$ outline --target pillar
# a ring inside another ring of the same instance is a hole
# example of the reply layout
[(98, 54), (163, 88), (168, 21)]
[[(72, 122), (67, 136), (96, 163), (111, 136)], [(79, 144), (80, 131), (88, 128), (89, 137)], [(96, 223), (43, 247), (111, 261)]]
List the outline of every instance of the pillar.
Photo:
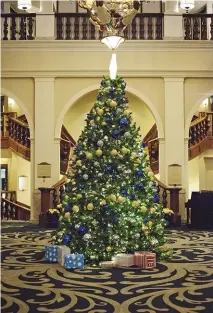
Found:
[[(41, 208), (41, 196), (39, 188), (50, 188), (59, 181), (60, 177), (60, 138), (54, 138), (54, 130), (55, 126), (54, 119), (54, 78), (35, 78), (35, 125), (34, 156), (32, 160), (32, 170), (33, 182), (32, 182), (34, 193), (34, 211), (32, 215), (37, 221)], [(43, 162), (51, 163), (51, 177), (44, 180), (37, 177), (37, 165)]]
[(185, 188), (185, 177), (184, 179), (185, 171), (185, 157), (184, 134), (184, 78), (164, 78), (165, 84), (165, 168), (166, 184), (168, 184), (168, 166), (171, 164), (178, 164), (182, 166), (182, 187)]
[(160, 181), (165, 184), (166, 183), (165, 172), (165, 138), (159, 138), (159, 169)]
[(164, 23), (164, 40), (183, 40), (183, 33), (182, 18), (182, 14), (179, 13), (179, 5), (177, 0), (173, 1), (169, 0), (165, 2)]
[(52, 0), (48, 1), (42, 0), (44, 1), (41, 1), (40, 11), (36, 14), (36, 40), (54, 40), (55, 38), (55, 17), (53, 7), (53, 2)]

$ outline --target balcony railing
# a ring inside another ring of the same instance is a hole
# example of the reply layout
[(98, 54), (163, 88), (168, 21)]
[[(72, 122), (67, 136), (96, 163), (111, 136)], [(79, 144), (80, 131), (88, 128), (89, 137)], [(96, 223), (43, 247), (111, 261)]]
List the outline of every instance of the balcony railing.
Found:
[[(89, 20), (88, 15), (83, 13), (56, 13), (56, 40), (91, 40), (102, 39), (103, 33), (99, 31), (95, 27)], [(133, 19), (132, 24), (128, 26), (124, 32), (124, 37), (128, 39), (137, 40), (159, 40), (163, 39), (163, 14), (153, 14), (139, 14)]]
[(1, 39), (4, 40), (34, 40), (35, 38), (35, 31), (36, 15), (35, 13), (31, 14), (18, 14), (10, 13), (12, 14), (3, 13), (5, 14), (1, 14)]
[[(60, 40), (97, 40), (101, 39), (103, 35), (89, 20), (89, 15), (85, 13), (55, 13), (55, 39)], [(31, 14), (25, 13), (20, 14), (10, 13), (3, 13), (1, 16), (1, 40), (34, 40), (36, 37), (36, 13)], [(163, 40), (164, 18), (164, 14), (160, 13), (138, 13), (131, 23), (124, 32), (124, 38), (131, 40)], [(186, 40), (213, 40), (213, 14), (183, 14), (183, 38)]]
[(213, 14), (185, 14), (183, 15), (184, 33), (184, 39), (187, 40), (209, 40), (207, 39), (213, 40)]

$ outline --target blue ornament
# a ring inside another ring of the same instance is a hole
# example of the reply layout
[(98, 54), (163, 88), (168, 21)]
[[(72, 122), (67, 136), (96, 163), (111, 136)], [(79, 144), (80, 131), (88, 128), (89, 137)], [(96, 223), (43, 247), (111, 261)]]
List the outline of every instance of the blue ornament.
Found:
[(105, 86), (105, 81), (101, 81), (101, 86)]
[(143, 143), (142, 142), (141, 147), (145, 148), (147, 146), (145, 145), (147, 144)]
[(117, 112), (115, 111), (112, 113), (113, 117), (116, 117), (117, 116)]
[(130, 197), (131, 201), (132, 200), (136, 199), (136, 195), (135, 194), (131, 194)]
[(67, 193), (71, 192), (71, 190), (70, 186), (66, 186), (65, 189), (66, 194)]
[(87, 118), (90, 120), (92, 120), (94, 116), (92, 115), (94, 114), (89, 113), (88, 115), (87, 113)]
[(105, 117), (105, 121), (106, 123), (110, 123), (111, 122), (111, 118), (107, 117), (106, 119)]
[(114, 216), (116, 217), (113, 217), (113, 221), (112, 219), (113, 223), (118, 223), (119, 220), (118, 217)]
[(98, 101), (101, 101), (102, 100), (102, 96), (100, 95), (98, 95), (97, 98)]
[(154, 203), (158, 203), (159, 201), (160, 200), (158, 195), (155, 195), (153, 199)]
[(82, 148), (80, 145), (78, 145), (75, 150), (77, 151), (75, 152), (80, 152)]
[(97, 129), (97, 125), (93, 125), (93, 129)]
[(126, 93), (124, 89), (122, 92), (122, 95), (126, 95), (124, 94)]
[(126, 197), (127, 196), (127, 192), (124, 188), (121, 192), (122, 196)]
[(83, 235), (87, 233), (88, 231), (88, 226), (86, 225), (80, 225), (78, 229), (78, 233), (81, 235)]
[(147, 223), (148, 221), (148, 219), (146, 217), (144, 220), (144, 223)]
[(128, 120), (125, 118), (121, 118), (120, 121), (120, 125), (122, 126), (126, 126), (128, 124)]
[(112, 179), (116, 179), (116, 175), (114, 175), (113, 174)]
[(71, 236), (67, 234), (63, 236), (62, 243), (65, 244), (66, 244), (70, 241), (71, 237)]
[(107, 172), (111, 172), (112, 170), (112, 166), (110, 165), (105, 165), (104, 167), (104, 171)]
[(109, 205), (107, 204), (103, 206), (104, 209), (108, 209), (109, 207)]
[(144, 186), (142, 182), (138, 183), (140, 184), (135, 185), (134, 189), (137, 191), (143, 190)]
[(118, 130), (114, 130), (113, 133), (113, 137), (115, 138), (119, 136), (120, 132)]
[(136, 174), (137, 177), (142, 177), (143, 175), (143, 171), (139, 169), (140, 170), (137, 170), (135, 174)]
[(67, 204), (64, 208), (65, 213), (66, 212), (69, 212), (72, 206), (71, 204)]

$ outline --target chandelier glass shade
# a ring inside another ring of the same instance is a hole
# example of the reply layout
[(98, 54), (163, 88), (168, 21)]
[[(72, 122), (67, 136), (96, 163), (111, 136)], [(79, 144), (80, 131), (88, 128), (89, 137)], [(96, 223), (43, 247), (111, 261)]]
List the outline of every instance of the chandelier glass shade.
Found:
[(112, 50), (115, 50), (120, 44), (124, 42), (124, 38), (121, 36), (107, 36), (103, 38), (102, 37), (101, 42), (104, 44)]
[(23, 10), (29, 10), (32, 6), (31, 0), (18, 0), (18, 9)]
[(180, 7), (188, 12), (188, 10), (190, 10), (194, 8), (194, 0), (181, 0), (180, 5)]

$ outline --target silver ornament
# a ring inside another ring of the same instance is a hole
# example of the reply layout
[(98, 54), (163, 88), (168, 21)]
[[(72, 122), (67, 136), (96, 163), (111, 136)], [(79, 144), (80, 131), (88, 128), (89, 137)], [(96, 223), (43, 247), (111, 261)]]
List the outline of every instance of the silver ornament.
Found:
[(88, 240), (91, 239), (91, 235), (89, 234), (85, 234), (83, 237), (84, 240)]
[(98, 177), (102, 177), (104, 175), (102, 173), (98, 173)]
[(138, 233), (136, 233), (135, 236), (136, 239), (139, 239), (140, 238), (140, 234)]
[(98, 146), (101, 147), (103, 146), (104, 142), (101, 140), (100, 139), (97, 143)]
[(156, 246), (158, 244), (158, 240), (155, 238), (151, 240), (151, 244), (152, 246)]
[(88, 179), (88, 175), (86, 174), (84, 174), (83, 177), (86, 181)]
[(99, 165), (99, 162), (95, 162), (94, 165), (96, 167), (100, 166)]
[(128, 138), (132, 135), (128, 132), (125, 132), (124, 135), (124, 137)]
[(108, 141), (106, 140), (108, 140), (108, 136), (104, 136), (104, 140)]

